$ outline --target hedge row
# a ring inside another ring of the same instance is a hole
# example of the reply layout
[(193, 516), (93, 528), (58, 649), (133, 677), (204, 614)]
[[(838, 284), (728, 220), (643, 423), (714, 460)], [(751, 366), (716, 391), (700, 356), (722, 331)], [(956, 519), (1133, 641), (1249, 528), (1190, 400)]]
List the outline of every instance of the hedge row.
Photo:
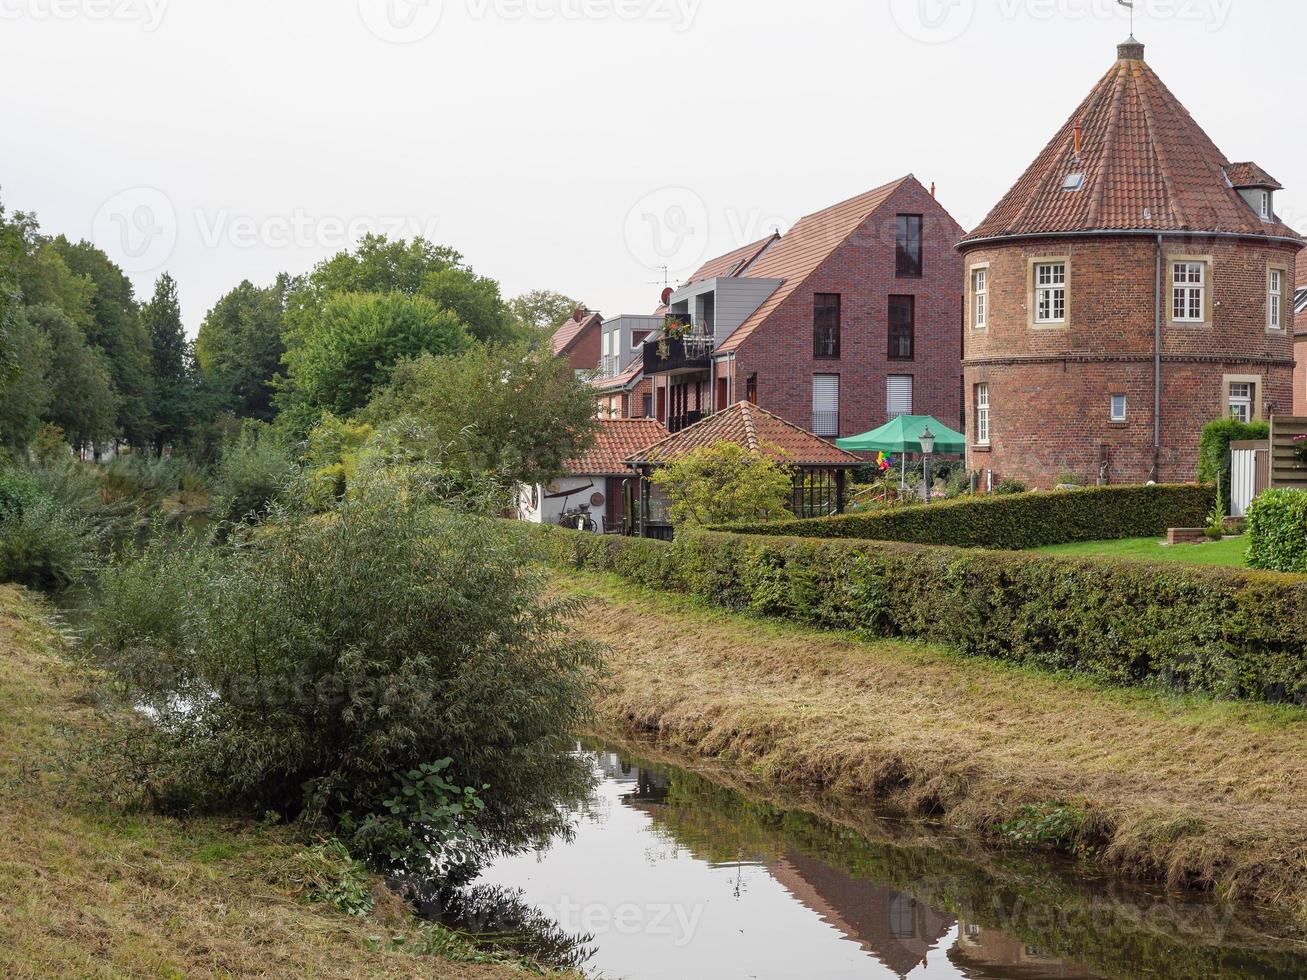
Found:
[(870, 637), (911, 638), (943, 644), (966, 653), (1048, 670), (1070, 670), (1113, 683), (1262, 701), (1307, 703), (1307, 579), (1224, 569), (851, 541), (826, 541), (706, 532), (683, 534), (674, 544), (549, 529), (542, 540), (552, 562), (613, 573), (643, 585), (686, 593), (709, 605), (788, 619), (815, 627), (851, 630)]
[(1050, 492), (970, 497), (931, 505), (777, 523), (741, 525), (717, 529), (741, 534), (823, 538), (846, 538), (926, 544), (1020, 550), (1077, 542), (1165, 535), (1170, 527), (1203, 527), (1215, 501), (1214, 487), (1195, 485), (1162, 485), (1154, 486), (1112, 486)]

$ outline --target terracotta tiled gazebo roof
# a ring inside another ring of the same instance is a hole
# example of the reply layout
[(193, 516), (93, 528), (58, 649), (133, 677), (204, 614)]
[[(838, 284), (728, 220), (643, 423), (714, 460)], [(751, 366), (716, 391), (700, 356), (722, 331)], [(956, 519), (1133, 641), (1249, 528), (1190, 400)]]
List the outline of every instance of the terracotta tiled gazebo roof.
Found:
[(1144, 45), (1132, 39), (1118, 47), (1118, 59), (1022, 177), (963, 244), (985, 239), (1085, 232), (1202, 232), (1299, 239), (1293, 230), (1277, 220), (1263, 221), (1234, 188), (1277, 185), (1261, 168), (1251, 163), (1232, 164), (1144, 60)]
[(629, 456), (627, 462), (632, 465), (657, 465), (669, 462), (691, 451), (725, 442), (731, 442), (765, 454), (780, 462), (803, 467), (853, 468), (863, 464), (859, 458), (749, 402), (740, 402)]

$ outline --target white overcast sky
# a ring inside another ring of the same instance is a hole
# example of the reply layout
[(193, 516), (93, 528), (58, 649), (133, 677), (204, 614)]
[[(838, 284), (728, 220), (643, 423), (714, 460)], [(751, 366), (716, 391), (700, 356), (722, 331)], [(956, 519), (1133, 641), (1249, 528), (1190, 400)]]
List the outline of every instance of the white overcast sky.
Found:
[[(458, 247), (479, 272), (500, 279), (508, 296), (536, 287), (564, 291), (609, 314), (651, 311), (667, 261), (674, 282), (702, 259), (791, 224), (796, 218), (910, 172), (930, 186), (965, 228), (976, 225), (1110, 65), (1129, 29), (1124, 8), (1102, 0), (0, 0), (0, 195), (8, 208), (35, 211), (46, 231), (94, 239), (130, 272), (141, 295), (164, 268), (179, 279), (187, 326), (192, 335), (213, 301), (245, 277), (264, 284), (280, 271), (305, 272), (363, 228), (422, 235)], [(1278, 208), (1289, 222), (1307, 231), (1307, 127), (1303, 123), (1307, 5), (1298, 0), (1139, 0), (1136, 33), (1148, 46), (1148, 60), (1232, 160), (1254, 159), (1287, 186)]]

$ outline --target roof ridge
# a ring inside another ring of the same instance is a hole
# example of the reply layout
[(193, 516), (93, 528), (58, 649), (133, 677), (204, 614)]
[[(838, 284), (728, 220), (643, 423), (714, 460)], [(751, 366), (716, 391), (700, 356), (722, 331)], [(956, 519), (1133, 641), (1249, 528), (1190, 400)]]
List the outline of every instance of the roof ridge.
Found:
[(737, 403), (741, 408), (741, 412), (745, 428), (746, 437), (748, 441), (750, 451), (759, 452), (761, 447), (757, 434), (756, 426), (752, 414), (754, 404), (745, 400)]
[[(908, 181), (916, 179), (914, 174), (910, 173), (902, 177), (854, 195), (811, 213), (802, 216), (797, 220), (804, 221), (835, 210), (852, 203), (863, 197), (868, 197), (884, 191), (891, 192)], [(883, 206), (883, 201), (873, 212)]]

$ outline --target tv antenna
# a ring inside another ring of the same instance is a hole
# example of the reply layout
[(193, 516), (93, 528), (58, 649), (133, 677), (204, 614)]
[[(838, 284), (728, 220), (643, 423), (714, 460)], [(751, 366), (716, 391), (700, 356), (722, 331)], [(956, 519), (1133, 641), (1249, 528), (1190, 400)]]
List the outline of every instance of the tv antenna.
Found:
[(664, 286), (665, 288), (672, 285), (670, 278), (670, 268), (666, 265), (660, 265), (653, 268), (663, 271), (663, 277), (662, 281), (653, 281), (647, 284)]

